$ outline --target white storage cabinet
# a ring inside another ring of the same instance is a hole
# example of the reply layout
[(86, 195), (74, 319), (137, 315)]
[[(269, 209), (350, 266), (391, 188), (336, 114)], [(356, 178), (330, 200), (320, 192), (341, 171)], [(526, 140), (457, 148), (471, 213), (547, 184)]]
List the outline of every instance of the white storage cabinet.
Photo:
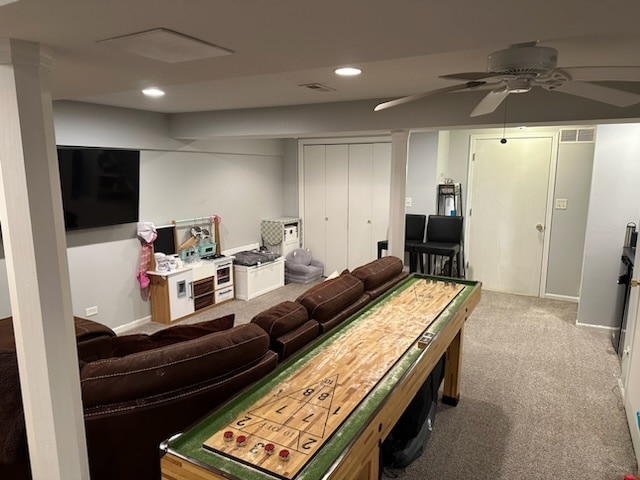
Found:
[(269, 292), (278, 288), (284, 286), (284, 258), (280, 257), (274, 261), (260, 265), (250, 266), (234, 265), (235, 283), (235, 295), (237, 299), (245, 300), (249, 300)]

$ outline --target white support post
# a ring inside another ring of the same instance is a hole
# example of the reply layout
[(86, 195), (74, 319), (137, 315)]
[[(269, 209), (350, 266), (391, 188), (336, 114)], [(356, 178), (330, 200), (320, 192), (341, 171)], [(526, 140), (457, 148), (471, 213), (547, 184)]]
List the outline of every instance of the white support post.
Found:
[(407, 165), (408, 142), (409, 134), (407, 130), (391, 131), (391, 173), (389, 223), (389, 246), (388, 254), (392, 255), (404, 260), (405, 228), (405, 197), (406, 187)]
[(53, 125), (52, 101), (49, 86), (50, 57), (45, 48), (37, 44), (10, 39), (0, 39), (0, 109), (2, 116), (0, 123), (0, 214), (23, 403), (33, 478), (53, 480), (88, 479), (89, 475), (74, 329), (59, 176)]

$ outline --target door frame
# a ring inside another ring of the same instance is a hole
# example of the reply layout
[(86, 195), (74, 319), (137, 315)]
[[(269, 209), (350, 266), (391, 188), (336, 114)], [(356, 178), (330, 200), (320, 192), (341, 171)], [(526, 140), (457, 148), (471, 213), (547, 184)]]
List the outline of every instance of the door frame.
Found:
[[(473, 191), (474, 157), (477, 140), (487, 140), (494, 139), (498, 142), (502, 137), (509, 139), (518, 139), (551, 138), (551, 154), (547, 187), (547, 192), (544, 229), (545, 233), (543, 244), (542, 261), (538, 297), (546, 299), (546, 288), (551, 229), (553, 210), (553, 201), (555, 193), (555, 183), (557, 166), (559, 138), (559, 132), (517, 132), (506, 135), (494, 134), (474, 134), (470, 135), (468, 158), (468, 172), (467, 181), (468, 189), (465, 207), (465, 217), (470, 218), (469, 212), (471, 211), (473, 202)], [(465, 245), (470, 245), (470, 221), (465, 221), (464, 226)], [(465, 248), (465, 267), (468, 267), (472, 252), (470, 248)]]

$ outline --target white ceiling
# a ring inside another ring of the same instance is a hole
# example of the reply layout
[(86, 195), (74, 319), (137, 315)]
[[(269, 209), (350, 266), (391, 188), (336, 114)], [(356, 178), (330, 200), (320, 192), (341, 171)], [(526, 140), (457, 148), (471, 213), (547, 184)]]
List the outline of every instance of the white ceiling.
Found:
[[(537, 0), (326, 0), (320, 1), (295, 0), (19, 0), (11, 4), (0, 2), (0, 37), (32, 41), (51, 46), (53, 53), (52, 84), (54, 99), (66, 99), (162, 112), (188, 112), (373, 99), (388, 99), (456, 84), (437, 77), (449, 73), (484, 70), (486, 55), (510, 44), (535, 40), (559, 50), (559, 66), (612, 65), (640, 65), (640, 3), (636, 0)], [(97, 41), (158, 28), (169, 29), (235, 51), (233, 55), (179, 63), (167, 63), (127, 53)], [(333, 68), (345, 65), (359, 65), (364, 74), (344, 79), (333, 74)], [(148, 99), (140, 93), (141, 87), (159, 86), (167, 92), (161, 99)], [(324, 93), (300, 88), (300, 84), (318, 82), (336, 90)]]

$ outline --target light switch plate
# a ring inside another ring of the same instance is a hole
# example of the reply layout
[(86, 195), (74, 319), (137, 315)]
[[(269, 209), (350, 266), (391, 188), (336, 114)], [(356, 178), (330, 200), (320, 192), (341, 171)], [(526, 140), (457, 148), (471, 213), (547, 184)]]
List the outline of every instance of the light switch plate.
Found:
[(405, 207), (411, 207), (412, 205), (412, 197), (406, 197), (405, 200)]
[(559, 198), (555, 199), (555, 209), (562, 210), (566, 210), (567, 208), (567, 199), (564, 199)]

